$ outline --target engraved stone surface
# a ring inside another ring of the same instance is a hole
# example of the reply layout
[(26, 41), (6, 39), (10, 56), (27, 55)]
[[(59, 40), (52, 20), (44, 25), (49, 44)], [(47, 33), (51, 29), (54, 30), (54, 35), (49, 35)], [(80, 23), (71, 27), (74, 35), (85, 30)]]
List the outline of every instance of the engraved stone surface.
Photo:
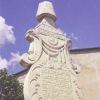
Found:
[[(80, 89), (78, 85), (76, 73), (74, 69), (73, 68), (73, 64), (70, 58), (69, 52), (69, 48), (71, 43), (70, 39), (68, 39), (60, 29), (56, 27), (55, 21), (52, 17), (47, 15), (47, 16), (42, 14), (46, 12), (44, 11), (39, 11), (42, 12), (37, 15), (42, 16), (42, 19), (38, 21), (40, 21), (40, 22), (36, 27), (28, 30), (26, 34), (26, 39), (30, 42), (30, 46), (28, 52), (22, 55), (20, 63), (24, 66), (26, 67), (30, 67), (30, 69), (26, 77), (24, 84), (24, 94), (25, 100), (83, 100), (80, 90)], [(40, 9), (42, 6), (46, 9), (45, 7), (49, 6), (48, 9), (53, 7), (51, 2), (49, 2), (45, 1), (41, 3), (41, 6), (39, 6), (39, 10), (42, 10)], [(50, 13), (48, 12), (49, 15), (51, 15), (51, 11)], [(48, 4), (45, 6), (43, 5)], [(53, 13), (53, 8), (52, 10)]]

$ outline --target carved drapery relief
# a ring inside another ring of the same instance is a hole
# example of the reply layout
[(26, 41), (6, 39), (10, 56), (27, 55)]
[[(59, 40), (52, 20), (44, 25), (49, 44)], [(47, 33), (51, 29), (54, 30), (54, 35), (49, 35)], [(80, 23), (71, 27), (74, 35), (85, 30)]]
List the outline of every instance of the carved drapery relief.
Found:
[[(69, 43), (70, 41), (62, 34), (55, 34), (53, 33), (48, 35), (46, 30), (45, 32), (45, 30), (41, 32), (39, 28), (39, 31), (37, 31), (37, 29), (31, 29), (27, 31), (27, 33), (26, 38), (30, 41), (30, 45), (28, 53), (23, 54), (22, 59), (22, 63), (24, 62), (25, 65), (23, 66), (31, 66), (25, 81), (25, 89), (24, 87), (25, 100), (82, 100), (80, 89), (78, 86), (77, 77), (75, 72), (72, 67), (73, 67), (72, 63), (70, 60), (70, 56), (68, 50)], [(69, 99), (64, 99), (67, 98)], [(42, 33), (39, 33), (40, 32)]]

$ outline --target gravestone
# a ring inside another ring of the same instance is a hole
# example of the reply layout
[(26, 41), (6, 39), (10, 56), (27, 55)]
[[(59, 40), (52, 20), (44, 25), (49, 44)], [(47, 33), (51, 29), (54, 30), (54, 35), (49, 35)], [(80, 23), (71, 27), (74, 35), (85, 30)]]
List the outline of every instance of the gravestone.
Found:
[(26, 33), (26, 38), (30, 43), (30, 44), (28, 52), (23, 54), (20, 62), (22, 66), (26, 67), (30, 67), (30, 69), (25, 79), (24, 86), (24, 94), (25, 100), (83, 100), (80, 89), (78, 85), (77, 76), (77, 71), (70, 57), (69, 50), (69, 49), (71, 45), (71, 40), (67, 37), (66, 37), (64, 33), (61, 29), (57, 27), (55, 22), (56, 20), (56, 16), (52, 3), (48, 1), (44, 1), (40, 3), (39, 4), (38, 10), (36, 16), (36, 17), (39, 22), (39, 23), (36, 27), (29, 29)]

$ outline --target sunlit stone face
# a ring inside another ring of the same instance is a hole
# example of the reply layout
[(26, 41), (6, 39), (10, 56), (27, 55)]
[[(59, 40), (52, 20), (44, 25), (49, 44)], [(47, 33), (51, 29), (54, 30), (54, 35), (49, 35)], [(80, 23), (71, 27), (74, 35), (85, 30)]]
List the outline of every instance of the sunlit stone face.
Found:
[(40, 22), (33, 30), (33, 28), (27, 31), (26, 39), (30, 42), (28, 53), (26, 53), (22, 56), (21, 60), (21, 64), (24, 65), (26, 66), (24, 67), (30, 67), (30, 69), (26, 77), (24, 84), (24, 94), (25, 100), (82, 100), (82, 97), (80, 93), (80, 88), (78, 87), (78, 83), (76, 78), (76, 74), (73, 68), (73, 65), (70, 59), (69, 52), (68, 50), (70, 45), (70, 41), (58, 27), (57, 29), (55, 22), (56, 16), (54, 12), (53, 7), (51, 2), (46, 1), (41, 3), (40, 2), (37, 14), (37, 17)]
[(53, 7), (52, 3), (48, 1), (46, 1), (39, 3), (39, 5), (38, 10), (36, 16), (38, 20), (39, 21), (40, 21), (45, 17), (49, 17), (55, 21), (56, 19), (56, 15), (54, 10)]

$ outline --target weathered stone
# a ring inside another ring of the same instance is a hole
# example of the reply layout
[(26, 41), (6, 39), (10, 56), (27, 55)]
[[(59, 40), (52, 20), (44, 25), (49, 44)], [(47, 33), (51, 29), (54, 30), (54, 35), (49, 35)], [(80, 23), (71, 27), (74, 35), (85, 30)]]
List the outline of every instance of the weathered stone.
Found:
[[(24, 84), (24, 94), (25, 100), (83, 100), (82, 97), (80, 90), (80, 89), (78, 86), (77, 78), (76, 73), (73, 66), (74, 66), (73, 63), (70, 58), (69, 51), (70, 43), (71, 45), (70, 39), (68, 39), (60, 29), (56, 27), (55, 20), (51, 15), (53, 15), (56, 19), (53, 9), (51, 11), (51, 8), (53, 8), (51, 3), (46, 1), (41, 3), (40, 2), (39, 10), (37, 14), (38, 20), (41, 22), (33, 29), (29, 29), (26, 34), (26, 39), (30, 42), (30, 46), (28, 52), (28, 53), (23, 54), (21, 60), (21, 64), (26, 67), (30, 67), (30, 69), (26, 77)], [(44, 9), (48, 9), (49, 10), (44, 10)]]

